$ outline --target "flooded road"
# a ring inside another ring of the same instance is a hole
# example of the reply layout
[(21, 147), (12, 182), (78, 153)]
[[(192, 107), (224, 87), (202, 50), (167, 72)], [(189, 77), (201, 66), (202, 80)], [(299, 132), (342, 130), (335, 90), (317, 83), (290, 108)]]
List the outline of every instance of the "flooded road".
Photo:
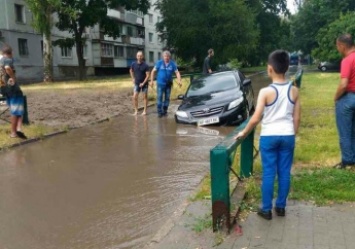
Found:
[[(234, 127), (222, 127), (200, 128), (194, 126), (176, 125), (172, 113), (167, 118), (157, 119), (155, 112), (147, 116), (121, 116), (109, 122), (71, 131), (64, 135), (57, 136), (40, 142), (19, 147), (0, 154), (0, 249), (38, 249), (133, 248), (139, 248), (149, 240), (197, 186), (203, 177), (209, 170), (209, 151), (231, 131)], [(252, 79), (257, 92), (260, 87), (266, 85), (268, 81), (264, 74)]]

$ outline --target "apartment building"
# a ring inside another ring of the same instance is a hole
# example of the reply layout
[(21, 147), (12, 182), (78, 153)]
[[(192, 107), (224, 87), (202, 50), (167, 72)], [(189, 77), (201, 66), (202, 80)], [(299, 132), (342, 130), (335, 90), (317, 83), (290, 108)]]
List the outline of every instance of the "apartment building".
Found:
[[(127, 73), (131, 64), (135, 59), (137, 50), (145, 51), (147, 61), (152, 66), (157, 59), (160, 58), (163, 44), (159, 39), (155, 27), (156, 22), (160, 20), (159, 12), (152, 7), (149, 11), (149, 14), (144, 16), (142, 12), (138, 11), (128, 11), (122, 8), (114, 9), (110, 9), (107, 14), (120, 28), (121, 34), (119, 38), (115, 39), (104, 34), (99, 25), (86, 29), (83, 37), (87, 39), (84, 49), (84, 58), (86, 59), (87, 75), (106, 75), (122, 73)], [(31, 25), (32, 19), (32, 15), (23, 0), (0, 0), (0, 47), (5, 44), (11, 45), (14, 52), (15, 64), (18, 78), (29, 81), (43, 80), (43, 37), (35, 31)], [(74, 78), (77, 74), (78, 62), (75, 47), (71, 48), (62, 48), (57, 46), (53, 48), (53, 70), (55, 79)], [(61, 31), (54, 27), (52, 28), (52, 40), (71, 37), (71, 33)], [(52, 16), (56, 21), (56, 15)]]
[(145, 31), (146, 35), (145, 40), (145, 59), (149, 66), (153, 66), (155, 62), (161, 58), (161, 55), (164, 47), (166, 46), (164, 41), (161, 38), (161, 34), (157, 32), (156, 28), (156, 24), (161, 21), (161, 16), (160, 12), (156, 8), (155, 3), (157, 2), (156, 0), (152, 0), (151, 2), (151, 6), (149, 10), (147, 15), (145, 15)]

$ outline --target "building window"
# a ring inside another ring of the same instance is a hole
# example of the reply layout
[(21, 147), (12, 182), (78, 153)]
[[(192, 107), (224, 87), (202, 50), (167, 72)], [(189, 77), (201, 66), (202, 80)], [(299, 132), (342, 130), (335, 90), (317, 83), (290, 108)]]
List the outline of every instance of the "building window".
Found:
[(103, 43), (101, 45), (101, 56), (104, 57), (113, 57), (113, 46), (114, 45)]
[(22, 5), (16, 4), (14, 5), (15, 7), (15, 12), (16, 22), (19, 23), (25, 23), (25, 17), (24, 6)]
[(127, 29), (127, 35), (129, 36), (133, 36), (133, 31), (132, 27), (128, 26)]
[(64, 47), (62, 47), (61, 50), (61, 54), (62, 58), (71, 58), (72, 56), (72, 48)]
[(153, 33), (149, 33), (149, 42), (151, 42), (152, 44), (153, 40)]
[(149, 54), (149, 61), (150, 63), (154, 62), (154, 52), (150, 51)]
[(136, 56), (137, 50), (136, 48), (128, 47), (127, 48), (127, 58), (135, 58)]
[(152, 14), (148, 14), (149, 19), (149, 23), (151, 23), (152, 25), (153, 21), (153, 15)]
[(157, 18), (157, 22), (159, 23), (163, 20), (162, 19), (159, 15)]
[(114, 49), (114, 57), (124, 57), (124, 47), (120, 46), (115, 46)]
[(84, 44), (83, 49), (83, 58), (86, 58), (84, 59), (88, 58), (88, 45), (86, 44)]
[(161, 59), (161, 52), (158, 52), (158, 59)]
[(28, 56), (29, 52), (28, 50), (27, 39), (20, 39), (22, 38), (18, 39), (19, 55), (22, 56)]

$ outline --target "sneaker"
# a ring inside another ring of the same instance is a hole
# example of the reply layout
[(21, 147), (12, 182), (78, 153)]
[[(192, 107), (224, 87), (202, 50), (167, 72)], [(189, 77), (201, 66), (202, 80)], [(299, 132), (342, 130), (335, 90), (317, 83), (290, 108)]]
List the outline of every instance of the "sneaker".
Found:
[(355, 166), (355, 162), (354, 164), (345, 164), (341, 162), (333, 166), (333, 168), (338, 169), (346, 169), (348, 167), (354, 167)]
[(269, 211), (264, 211), (260, 209), (259, 209), (257, 213), (259, 216), (267, 220), (271, 220), (272, 218), (272, 214), (271, 210)]
[(16, 133), (19, 138), (23, 139), (27, 139), (27, 137), (23, 132), (19, 131), (16, 132)]
[(275, 207), (274, 210), (278, 217), (279, 216), (283, 216), (281, 217), (285, 216), (285, 208), (281, 208)]
[(162, 113), (158, 113), (158, 118), (162, 118), (163, 116), (163, 114)]

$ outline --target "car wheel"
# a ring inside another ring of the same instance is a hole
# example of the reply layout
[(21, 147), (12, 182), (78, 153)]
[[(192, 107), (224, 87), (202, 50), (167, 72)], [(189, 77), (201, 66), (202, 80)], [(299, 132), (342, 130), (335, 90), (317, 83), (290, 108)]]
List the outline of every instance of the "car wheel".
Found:
[(320, 69), (322, 70), (320, 71), (326, 72), (327, 71), (327, 67), (326, 66), (322, 66)]

